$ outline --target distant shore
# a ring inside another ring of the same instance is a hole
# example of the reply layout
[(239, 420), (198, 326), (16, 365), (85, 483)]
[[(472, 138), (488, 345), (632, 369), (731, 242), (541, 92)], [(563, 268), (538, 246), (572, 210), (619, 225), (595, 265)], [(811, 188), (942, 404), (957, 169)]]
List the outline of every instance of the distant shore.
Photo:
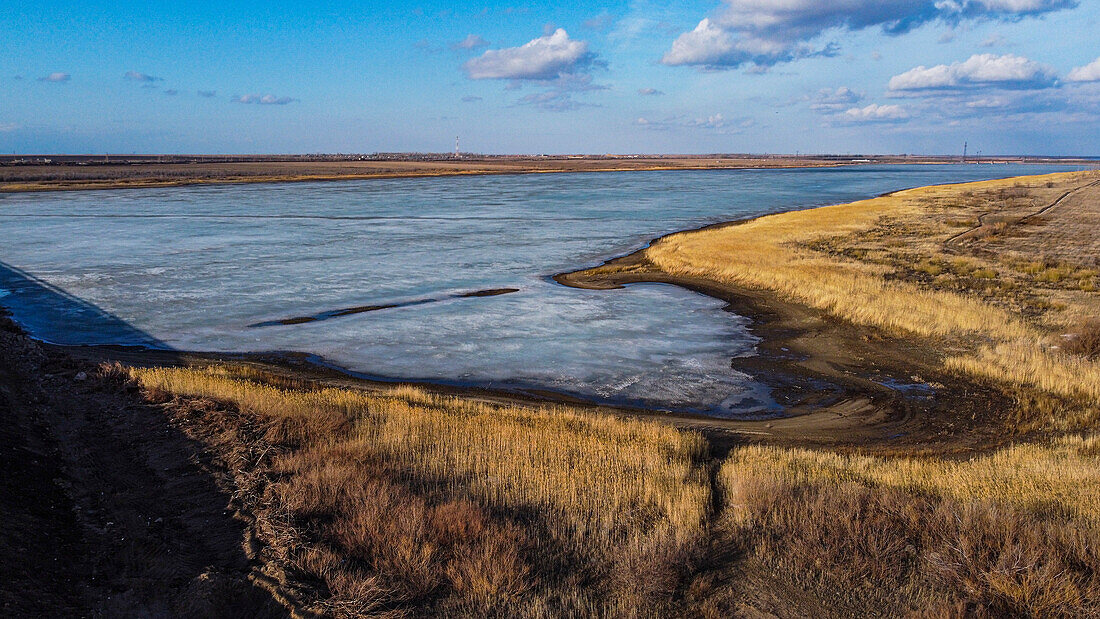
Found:
[[(537, 156), (495, 157), (469, 156), (338, 158), (299, 156), (282, 157), (152, 156), (44, 156), (0, 156), (0, 192), (18, 192), (168, 187), (190, 185), (354, 180), (478, 175), (634, 171), (773, 169), (879, 164), (942, 164), (963, 162), (959, 157), (760, 156), (740, 155), (686, 156)], [(975, 160), (967, 162), (984, 164), (1033, 163), (1096, 164), (1085, 160), (1017, 157)]]

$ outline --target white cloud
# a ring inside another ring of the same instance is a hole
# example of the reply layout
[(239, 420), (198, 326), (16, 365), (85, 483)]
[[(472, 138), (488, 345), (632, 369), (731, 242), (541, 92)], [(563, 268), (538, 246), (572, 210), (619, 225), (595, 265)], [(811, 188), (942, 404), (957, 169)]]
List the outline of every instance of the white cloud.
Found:
[(889, 34), (901, 34), (926, 23), (936, 21), (952, 25), (964, 20), (1010, 20), (1076, 6), (1076, 0), (725, 0), (722, 8), (700, 21), (694, 29), (679, 35), (661, 61), (668, 65), (693, 65), (711, 68), (728, 68), (750, 63), (767, 66), (809, 56), (835, 54), (835, 49), (828, 44), (809, 44), (815, 39), (830, 30), (855, 31), (877, 26)]
[(920, 66), (893, 77), (889, 82), (889, 89), (896, 93), (935, 90), (955, 90), (993, 87), (1007, 89), (1043, 89), (1055, 84), (1055, 74), (1051, 68), (1026, 58), (1009, 54), (1000, 56), (992, 54), (978, 54), (965, 61), (930, 67)]
[(285, 105), (298, 100), (290, 97), (280, 97), (270, 94), (263, 95), (253, 94), (248, 95), (238, 96), (233, 97), (234, 102), (246, 104), (273, 105)]
[(867, 122), (897, 122), (905, 120), (909, 118), (909, 114), (903, 107), (896, 105), (879, 105), (873, 103), (865, 107), (856, 107), (846, 110), (841, 116), (842, 119), (850, 122), (862, 123)]
[(755, 124), (753, 119), (748, 117), (729, 119), (721, 113), (717, 113), (704, 117), (671, 116), (662, 120), (652, 120), (645, 117), (639, 117), (633, 121), (633, 124), (650, 130), (665, 131), (672, 129), (692, 129), (707, 130), (720, 134), (736, 134)]
[(1084, 66), (1074, 68), (1067, 74), (1066, 79), (1072, 82), (1095, 82), (1100, 81), (1100, 57)]
[(547, 80), (551, 80), (561, 76), (575, 73), (592, 62), (594, 57), (588, 50), (587, 42), (570, 39), (566, 31), (560, 28), (552, 33), (535, 39), (519, 47), (489, 50), (480, 56), (468, 61), (462, 66), (470, 79)]
[(862, 100), (864, 96), (863, 94), (852, 90), (845, 86), (834, 89), (821, 89), (811, 100), (811, 109), (823, 113), (837, 112)]
[(984, 97), (968, 101), (964, 103), (965, 107), (972, 109), (994, 109), (1007, 107), (1012, 100), (1002, 96), (992, 96), (990, 97)]
[(657, 96), (666, 94), (662, 91), (654, 88), (642, 88), (637, 91), (639, 95), (646, 96)]
[(148, 82), (163, 81), (162, 78), (135, 71), (128, 71), (124, 74), (124, 78), (131, 81)]
[(211, 98), (216, 96), (216, 91), (212, 90), (198, 90), (197, 92), (198, 96), (206, 98)]
[(19, 128), (19, 125), (12, 123), (0, 123), (0, 133), (2, 133), (14, 131)]
[(38, 81), (58, 83), (62, 83), (70, 81), (72, 75), (62, 72), (55, 72), (46, 76), (38, 78)]
[(462, 40), (451, 44), (451, 50), (474, 50), (489, 46), (489, 42), (480, 36), (473, 34), (469, 34)]

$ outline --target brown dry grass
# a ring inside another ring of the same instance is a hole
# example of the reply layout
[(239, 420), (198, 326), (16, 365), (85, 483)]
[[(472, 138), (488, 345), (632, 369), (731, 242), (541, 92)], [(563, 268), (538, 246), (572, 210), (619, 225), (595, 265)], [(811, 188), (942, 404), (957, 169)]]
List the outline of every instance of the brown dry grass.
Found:
[(463, 614), (499, 613), (532, 615), (589, 614), (625, 615), (634, 607), (667, 608), (703, 531), (711, 492), (700, 460), (705, 445), (700, 437), (659, 425), (594, 416), (560, 408), (514, 408), (433, 395), (411, 388), (396, 388), (382, 395), (340, 389), (290, 390), (243, 379), (227, 368), (199, 369), (129, 369), (129, 374), (151, 393), (204, 398), (231, 405), (262, 425), (264, 441), (279, 452), (269, 466), (278, 480), (266, 490), (269, 512), (281, 515), (280, 533), (302, 549), (285, 559), (305, 582), (317, 582), (328, 595), (318, 603), (323, 610), (349, 616), (365, 612), (400, 612), (427, 608)]
[(965, 462), (924, 459), (887, 459), (799, 450), (758, 447), (737, 450), (720, 469), (720, 481), (727, 504), (724, 523), (739, 537), (751, 539), (750, 551), (778, 577), (839, 605), (838, 614), (873, 611), (884, 616), (910, 613), (978, 616), (1089, 616), (1100, 603), (1100, 464), (1097, 438), (1074, 437), (1048, 444), (1019, 445)]
[(968, 460), (878, 457), (766, 446), (738, 447), (721, 463), (708, 459), (705, 440), (660, 424), (589, 415), (562, 407), (537, 408), (494, 405), (400, 387), (376, 395), (347, 389), (319, 389), (266, 375), (246, 368), (224, 366), (201, 369), (108, 369), (138, 382), (153, 397), (209, 426), (229, 427), (218, 440), (245, 455), (226, 459), (256, 514), (257, 537), (273, 547), (313, 609), (340, 616), (378, 615), (641, 616), (725, 616), (754, 609), (786, 615), (853, 615), (1088, 616), (1100, 601), (1100, 436), (1079, 436), (1011, 446)]
[(1063, 347), (1067, 353), (1095, 360), (1100, 356), (1100, 320), (1094, 319), (1083, 322), (1074, 333), (1067, 335), (1065, 343)]

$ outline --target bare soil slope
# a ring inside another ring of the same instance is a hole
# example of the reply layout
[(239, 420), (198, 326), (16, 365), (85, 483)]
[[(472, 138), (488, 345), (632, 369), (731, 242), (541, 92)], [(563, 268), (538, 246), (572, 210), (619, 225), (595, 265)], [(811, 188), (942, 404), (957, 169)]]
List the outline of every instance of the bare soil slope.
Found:
[(0, 317), (0, 423), (2, 479), (0, 546), (0, 606), (6, 616), (286, 616), (286, 612), (267, 592), (249, 580), (254, 568), (243, 547), (244, 527), (229, 508), (230, 498), (200, 460), (201, 450), (170, 423), (162, 411), (99, 377), (93, 367), (43, 350)]

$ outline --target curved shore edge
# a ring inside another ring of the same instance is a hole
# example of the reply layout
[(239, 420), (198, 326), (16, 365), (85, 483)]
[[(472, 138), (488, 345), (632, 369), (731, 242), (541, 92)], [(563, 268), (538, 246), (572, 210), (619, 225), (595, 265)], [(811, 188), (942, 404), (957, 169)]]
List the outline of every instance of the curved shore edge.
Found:
[[(644, 257), (645, 248), (594, 268), (558, 274), (552, 278), (562, 285), (589, 290), (614, 290), (634, 284), (669, 284), (726, 302), (726, 310), (751, 319), (750, 330), (760, 338), (757, 356), (733, 359), (731, 366), (770, 386), (774, 397), (784, 405), (785, 415), (778, 419), (732, 422), (740, 427), (755, 428), (780, 441), (889, 448), (921, 444), (945, 451), (977, 449), (996, 440), (992, 435), (953, 436), (948, 429), (977, 414), (985, 415), (985, 407), (975, 407), (973, 397), (959, 397), (959, 394), (980, 395), (986, 404), (1008, 404), (1004, 397), (988, 387), (942, 372), (936, 351), (917, 341), (893, 337), (877, 330), (857, 327), (812, 308), (783, 300), (770, 291), (730, 286), (704, 279), (671, 275), (654, 268)], [(702, 229), (743, 224), (746, 220), (713, 224)]]
[[(773, 387), (789, 414), (783, 421), (793, 430), (817, 431), (821, 418), (845, 419), (845, 430), (860, 434), (859, 443), (886, 443), (904, 436), (941, 450), (951, 444), (976, 446), (996, 438), (981, 429), (1001, 411), (1010, 410), (1013, 405), (1004, 390), (985, 381), (945, 370), (943, 353), (924, 338), (898, 336), (872, 326), (856, 326), (825, 311), (784, 299), (774, 291), (731, 284), (702, 277), (669, 274), (649, 261), (646, 251), (670, 237), (738, 226), (784, 213), (774, 213), (738, 220), (714, 223), (657, 237), (631, 253), (611, 259), (598, 266), (552, 275), (556, 283), (580, 289), (607, 290), (652, 283), (673, 285), (726, 302), (727, 309), (752, 320), (750, 328), (761, 340), (756, 357), (733, 359), (733, 367), (749, 373)], [(1023, 179), (1040, 177), (1021, 176), (987, 181), (952, 183), (896, 190), (876, 197), (888, 198), (911, 191), (932, 191), (955, 187), (1015, 184)], [(840, 387), (840, 393), (823, 402), (804, 387), (808, 382)], [(960, 442), (956, 429), (965, 427), (972, 436)], [(1041, 213), (1060, 203), (1070, 192), (1064, 193)], [(841, 208), (853, 203), (798, 209)], [(1065, 178), (1075, 172), (1048, 175)], [(1096, 187), (1100, 180), (1084, 186)], [(896, 397), (884, 397), (884, 391)]]
[[(783, 300), (775, 293), (664, 273), (647, 261), (644, 248), (596, 267), (552, 276), (561, 285), (603, 291), (641, 283), (673, 284), (726, 302), (727, 309), (752, 320), (751, 328), (761, 339), (758, 356), (733, 360), (734, 366), (766, 384), (787, 413), (784, 417), (755, 420), (729, 419), (595, 402), (555, 391), (500, 389), (440, 381), (389, 380), (354, 374), (305, 354), (229, 354), (155, 350), (105, 346), (53, 346), (75, 356), (92, 361), (118, 361), (138, 365), (203, 365), (215, 363), (248, 363), (280, 376), (304, 378), (319, 383), (378, 390), (408, 383), (431, 391), (500, 403), (537, 404), (556, 402), (619, 415), (656, 419), (702, 432), (723, 441), (759, 438), (778, 443), (869, 447), (887, 450), (918, 445), (939, 452), (978, 449), (1001, 442), (994, 430), (980, 430), (985, 424), (967, 423), (1011, 404), (1000, 390), (942, 371), (942, 353), (914, 338), (899, 338), (868, 327), (858, 327), (813, 308)], [(687, 232), (742, 225), (765, 216), (711, 224)], [(952, 430), (961, 424), (972, 429), (963, 436)], [(648, 246), (682, 231), (654, 239)]]

